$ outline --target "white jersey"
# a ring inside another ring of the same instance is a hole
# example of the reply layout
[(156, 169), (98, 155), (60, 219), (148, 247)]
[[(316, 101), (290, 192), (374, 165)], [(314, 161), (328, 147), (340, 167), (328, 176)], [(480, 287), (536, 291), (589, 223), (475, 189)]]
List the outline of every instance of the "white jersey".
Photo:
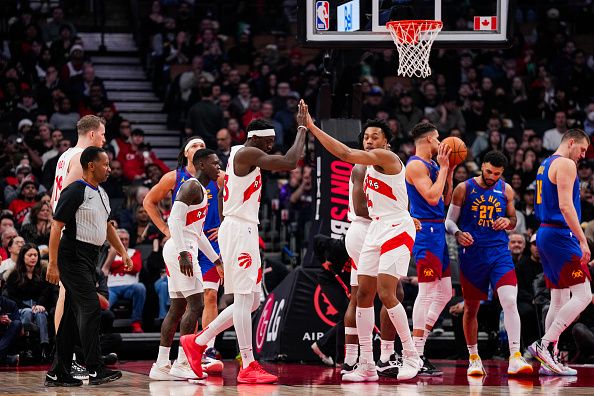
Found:
[(405, 180), (405, 167), (402, 163), (402, 169), (397, 175), (389, 175), (383, 174), (378, 171), (372, 166), (368, 166), (366, 172), (364, 190), (366, 194), (369, 214), (372, 220), (399, 220), (411, 217), (408, 208), (408, 198)]
[[(195, 245), (197, 240), (203, 232), (203, 228), (208, 209), (208, 193), (199, 181), (195, 178), (190, 178), (184, 182), (186, 183), (191, 180), (196, 181), (200, 186), (203, 192), (203, 199), (199, 204), (189, 205), (183, 229), (183, 239), (189, 244)], [(167, 221), (173, 221), (171, 217)]]
[(354, 184), (352, 180), (352, 175), (349, 179), (349, 201), (347, 217), (350, 222), (364, 222), (369, 223), (370, 219), (356, 215), (354, 208), (353, 197), (353, 192)]
[(66, 187), (63, 183), (65, 182), (68, 172), (70, 163), (72, 157), (84, 151), (84, 149), (79, 147), (71, 147), (61, 155), (56, 166), (55, 178), (52, 191), (52, 195), (51, 202), (53, 211), (55, 212), (58, 201), (62, 191)]
[(238, 151), (244, 147), (242, 144), (231, 148), (231, 150), (226, 170), (225, 181), (223, 195), (223, 214), (225, 217), (230, 216), (244, 220), (251, 223), (259, 224), (259, 220), (258, 216), (260, 205), (262, 182), (261, 172), (258, 166), (246, 176), (237, 176), (234, 169), (234, 158)]

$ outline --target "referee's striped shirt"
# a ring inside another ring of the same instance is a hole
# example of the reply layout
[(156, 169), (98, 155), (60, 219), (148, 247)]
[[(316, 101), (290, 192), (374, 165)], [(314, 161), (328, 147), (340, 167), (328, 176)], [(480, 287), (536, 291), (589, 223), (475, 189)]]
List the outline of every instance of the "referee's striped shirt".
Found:
[(62, 192), (58, 201), (54, 215), (54, 219), (59, 221), (65, 223), (64, 235), (72, 239), (98, 246), (102, 246), (106, 239), (107, 227), (106, 227), (111, 211), (107, 194), (102, 187), (95, 188), (83, 180), (77, 180), (65, 188)]

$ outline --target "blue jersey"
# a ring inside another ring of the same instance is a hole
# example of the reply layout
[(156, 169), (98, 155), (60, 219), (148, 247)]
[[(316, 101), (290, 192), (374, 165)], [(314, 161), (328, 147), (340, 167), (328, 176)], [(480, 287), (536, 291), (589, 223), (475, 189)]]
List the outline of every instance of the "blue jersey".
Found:
[(482, 188), (473, 178), (465, 181), (466, 193), (464, 204), (462, 205), (459, 226), (460, 230), (471, 234), (474, 240), (473, 246), (480, 247), (487, 247), (504, 245), (507, 250), (508, 241), (508, 237), (505, 230), (501, 230), (497, 231), (492, 228), (494, 222), (501, 217), (505, 217), (506, 212), (507, 200), (505, 195), (506, 185), (502, 180), (497, 181), (491, 188)]
[(208, 196), (208, 210), (204, 225), (204, 230), (206, 231), (214, 228), (218, 228), (221, 223), (219, 215), (218, 204), (218, 195), (219, 189), (216, 181), (210, 181), (206, 188)]
[[(538, 169), (536, 180), (535, 209), (535, 213), (539, 220), (543, 223), (555, 224), (564, 226), (568, 226), (559, 208), (559, 201), (557, 185), (552, 183), (549, 178), (549, 170), (550, 166), (559, 155), (553, 155), (543, 161), (541, 165)], [(573, 188), (573, 204), (577, 212), (578, 220), (581, 220), (580, 190), (579, 185), (579, 179), (576, 177)]]
[[(429, 204), (418, 191), (415, 186), (406, 182), (406, 185), (409, 198), (411, 216), (418, 219), (438, 219), (443, 220), (445, 216), (443, 198), (441, 197), (437, 205), (434, 206)], [(428, 162), (417, 156), (413, 156), (408, 160), (407, 165), (412, 161), (416, 160), (420, 161), (428, 168), (431, 181), (435, 184), (439, 171), (439, 166), (434, 161)]]
[(172, 192), (172, 203), (175, 202), (175, 199), (181, 185), (187, 180), (193, 177), (193, 176), (189, 174), (186, 167), (178, 167), (176, 170), (176, 179), (174, 188)]

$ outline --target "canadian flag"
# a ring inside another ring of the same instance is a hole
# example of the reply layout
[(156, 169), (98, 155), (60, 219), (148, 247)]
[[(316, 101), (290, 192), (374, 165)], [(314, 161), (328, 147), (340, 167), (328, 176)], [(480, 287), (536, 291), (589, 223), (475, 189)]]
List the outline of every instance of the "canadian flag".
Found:
[(474, 30), (496, 30), (497, 28), (497, 17), (495, 16), (475, 16), (474, 19)]

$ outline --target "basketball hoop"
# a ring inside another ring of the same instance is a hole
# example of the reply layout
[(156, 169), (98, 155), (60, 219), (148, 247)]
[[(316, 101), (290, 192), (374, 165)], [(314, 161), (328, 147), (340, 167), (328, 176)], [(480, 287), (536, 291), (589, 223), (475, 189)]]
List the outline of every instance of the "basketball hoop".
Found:
[(429, 65), (429, 58), (431, 47), (437, 35), (441, 30), (443, 25), (442, 21), (432, 20), (401, 20), (387, 22), (386, 27), (390, 32), (398, 51), (399, 57), (399, 62), (398, 75), (409, 77), (425, 78), (432, 74)]

